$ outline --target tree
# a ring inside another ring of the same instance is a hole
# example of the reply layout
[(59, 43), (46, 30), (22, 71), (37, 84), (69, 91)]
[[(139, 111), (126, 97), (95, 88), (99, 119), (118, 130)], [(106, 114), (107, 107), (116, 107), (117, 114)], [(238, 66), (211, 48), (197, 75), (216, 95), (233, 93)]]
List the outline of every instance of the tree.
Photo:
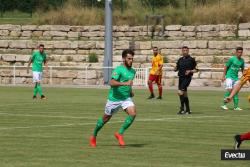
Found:
[(140, 0), (142, 5), (145, 6), (149, 6), (153, 7), (152, 6), (156, 7), (171, 6), (178, 7), (179, 5), (179, 4), (177, 0)]
[(54, 7), (55, 8), (59, 6), (63, 5), (64, 2), (68, 0), (21, 0), (23, 1), (17, 0), (0, 0), (1, 7), (1, 11), (10, 11), (17, 10), (25, 12), (31, 12), (37, 8), (41, 9), (42, 10), (46, 10), (50, 8), (50, 7)]

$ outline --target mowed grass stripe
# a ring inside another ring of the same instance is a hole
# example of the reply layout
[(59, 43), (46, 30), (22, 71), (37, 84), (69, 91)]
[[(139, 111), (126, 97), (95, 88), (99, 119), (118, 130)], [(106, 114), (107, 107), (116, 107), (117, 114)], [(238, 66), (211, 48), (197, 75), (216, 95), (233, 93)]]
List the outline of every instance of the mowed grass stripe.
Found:
[[(80, 167), (84, 166), (99, 167), (114, 167), (118, 166), (123, 167), (131, 166), (140, 167), (164, 167), (168, 166), (173, 167), (212, 167), (249, 166), (249, 162), (226, 162), (220, 160), (220, 150), (223, 148), (231, 149), (233, 145), (233, 135), (237, 133), (241, 133), (249, 131), (249, 104), (246, 99), (248, 92), (240, 93), (240, 107), (246, 110), (238, 112), (231, 111), (221, 111), (219, 107), (221, 104), (223, 96), (223, 92), (211, 91), (190, 91), (189, 93), (193, 115), (177, 116), (179, 100), (175, 91), (164, 90), (164, 98), (162, 101), (152, 100), (145, 100), (148, 95), (148, 90), (135, 90), (135, 96), (134, 100), (136, 104), (138, 115), (134, 123), (125, 133), (125, 139), (127, 146), (121, 149), (117, 144), (114, 134), (120, 127), (126, 115), (122, 112), (117, 113), (103, 129), (99, 134), (97, 140), (98, 147), (95, 149), (89, 147), (87, 143), (98, 118), (102, 116), (108, 90), (94, 89), (46, 88), (43, 90), (48, 97), (48, 101), (32, 101), (32, 88), (12, 87), (0, 87), (0, 128), (31, 127), (31, 128), (4, 130), (0, 130), (0, 147), (2, 151), (0, 153), (0, 165), (6, 167), (42, 167), (46, 166), (53, 167)], [(245, 142), (241, 147), (246, 149), (250, 147), (250, 142)]]

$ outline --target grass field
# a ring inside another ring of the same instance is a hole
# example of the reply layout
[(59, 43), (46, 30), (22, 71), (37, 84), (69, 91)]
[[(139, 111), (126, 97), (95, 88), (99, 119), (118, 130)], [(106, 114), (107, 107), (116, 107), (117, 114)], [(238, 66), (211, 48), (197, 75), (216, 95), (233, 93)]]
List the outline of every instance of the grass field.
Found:
[[(134, 102), (136, 103), (138, 115), (134, 123), (125, 133), (125, 141), (127, 145), (125, 148), (120, 148), (117, 143), (113, 135), (120, 127), (125, 117), (125, 113), (121, 112), (116, 114), (106, 126), (100, 131), (97, 142), (97, 148), (90, 148), (88, 145), (88, 140), (96, 123), (97, 118), (102, 115), (108, 90), (104, 89), (54, 88), (45, 88), (44, 91), (49, 99), (44, 101), (38, 100), (32, 100), (32, 88), (14, 87), (0, 87), (0, 167), (7, 167), (124, 167), (225, 167), (236, 166), (245, 167), (249, 166), (249, 161), (220, 161), (220, 149), (231, 149), (233, 145), (233, 134), (250, 131), (250, 108), (246, 98), (249, 92), (244, 92), (240, 94), (241, 98), (240, 105), (245, 111), (222, 111), (219, 109), (223, 92), (221, 91), (190, 91), (189, 95), (191, 100), (191, 105), (193, 114), (180, 116), (176, 114), (178, 110), (178, 98), (175, 91), (164, 90), (164, 100), (145, 100), (148, 95), (147, 90), (135, 90), (135, 95)], [(250, 149), (250, 142), (243, 142), (242, 148), (246, 149)]]

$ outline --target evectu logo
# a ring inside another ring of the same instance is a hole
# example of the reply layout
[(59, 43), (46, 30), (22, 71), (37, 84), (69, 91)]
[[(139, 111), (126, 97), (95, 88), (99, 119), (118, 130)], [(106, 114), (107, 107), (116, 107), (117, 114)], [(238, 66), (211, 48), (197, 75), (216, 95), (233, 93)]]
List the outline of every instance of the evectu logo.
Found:
[(221, 160), (250, 160), (250, 150), (221, 150)]

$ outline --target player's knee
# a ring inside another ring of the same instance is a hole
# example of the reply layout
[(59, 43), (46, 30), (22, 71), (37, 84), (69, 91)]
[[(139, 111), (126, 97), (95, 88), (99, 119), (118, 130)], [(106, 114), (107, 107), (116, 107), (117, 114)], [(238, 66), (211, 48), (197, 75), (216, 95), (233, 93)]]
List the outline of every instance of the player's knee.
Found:
[(103, 119), (102, 117), (101, 119), (102, 119), (104, 124), (108, 122), (112, 116), (113, 115), (104, 115)]
[(161, 83), (157, 83), (157, 86), (160, 88), (162, 88), (162, 84)]
[(178, 94), (179, 96), (184, 95), (184, 92), (183, 91), (179, 91)]
[(127, 109), (128, 116), (129, 115), (135, 117), (136, 117), (136, 111), (134, 107), (132, 108)]
[(136, 117), (136, 112), (133, 112), (129, 114), (132, 115), (130, 116)]

